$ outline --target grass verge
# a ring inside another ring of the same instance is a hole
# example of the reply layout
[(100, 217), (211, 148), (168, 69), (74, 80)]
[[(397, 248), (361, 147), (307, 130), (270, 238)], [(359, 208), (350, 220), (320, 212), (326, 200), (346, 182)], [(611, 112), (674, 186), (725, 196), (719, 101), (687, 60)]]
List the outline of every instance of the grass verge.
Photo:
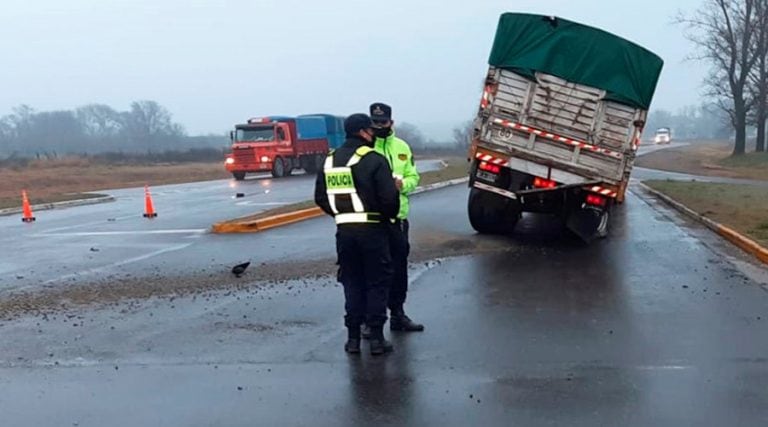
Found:
[(733, 147), (732, 143), (722, 142), (694, 142), (689, 145), (661, 150), (644, 155), (638, 158), (636, 162), (637, 166), (648, 168), (704, 176), (716, 176), (734, 178), (762, 180), (768, 180), (768, 153), (759, 153), (751, 152), (741, 156), (733, 157), (731, 154)]
[(17, 207), (21, 206), (21, 189), (27, 189), (31, 203), (46, 203), (99, 196), (75, 194), (110, 189), (140, 187), (147, 184), (152, 186), (231, 178), (224, 168), (221, 162), (209, 163), (164, 164), (144, 165), (120, 165), (100, 164), (94, 159), (63, 159), (47, 161), (35, 161), (24, 167), (0, 167), (0, 208)]
[(696, 212), (733, 229), (751, 238), (765, 247), (768, 247), (768, 187), (763, 187), (750, 185), (673, 181), (659, 181), (653, 180), (644, 182), (651, 187), (671, 197)]

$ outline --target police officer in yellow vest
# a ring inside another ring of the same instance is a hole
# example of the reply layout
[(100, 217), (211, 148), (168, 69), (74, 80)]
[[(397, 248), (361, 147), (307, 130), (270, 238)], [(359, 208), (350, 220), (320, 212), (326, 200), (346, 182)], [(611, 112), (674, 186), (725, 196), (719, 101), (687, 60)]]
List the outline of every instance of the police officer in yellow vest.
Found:
[(344, 350), (349, 353), (360, 353), (361, 324), (365, 323), (370, 329), (370, 351), (374, 356), (392, 351), (392, 345), (384, 338), (383, 327), (387, 319), (387, 301), (393, 273), (390, 246), (390, 228), (400, 209), (399, 196), (389, 164), (384, 157), (374, 151), (373, 146), (375, 139), (371, 118), (364, 114), (354, 114), (347, 118), (344, 125), (347, 138), (344, 144), (327, 157), (323, 170), (318, 174), (315, 189), (315, 203), (327, 214), (333, 216), (337, 225), (336, 242), (339, 267), (339, 281), (343, 284), (345, 297), (345, 325), (348, 330), (348, 338)]
[(409, 211), (409, 202), (408, 195), (419, 185), (420, 177), (416, 168), (411, 149), (405, 141), (395, 136), (392, 117), (392, 108), (386, 104), (378, 102), (370, 105), (370, 112), (373, 123), (376, 139), (374, 149), (385, 157), (393, 171), (393, 176), (400, 194), (400, 209), (396, 220), (391, 230), (390, 243), (392, 253), (394, 273), (388, 304), (390, 311), (390, 330), (410, 332), (424, 330), (424, 325), (413, 322), (406, 314), (404, 308), (408, 286), (408, 257), (410, 252), (408, 215)]

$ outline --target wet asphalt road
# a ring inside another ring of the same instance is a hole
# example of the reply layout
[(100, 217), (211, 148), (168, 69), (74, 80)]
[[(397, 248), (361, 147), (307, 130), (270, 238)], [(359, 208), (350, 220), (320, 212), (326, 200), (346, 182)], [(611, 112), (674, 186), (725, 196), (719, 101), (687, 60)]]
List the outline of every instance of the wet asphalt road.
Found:
[[(425, 333), (393, 336), (396, 352), (383, 358), (343, 354), (342, 293), (331, 277), (313, 277), (278, 283), (259, 283), (259, 269), (251, 271), (240, 287), (175, 298), (160, 298), (46, 315), (31, 315), (2, 323), (3, 346), (0, 352), (0, 413), (6, 426), (240, 426), (465, 425), (664, 426), (759, 426), (768, 424), (768, 273), (706, 231), (684, 221), (662, 206), (631, 193), (626, 204), (615, 211), (612, 236), (588, 246), (561, 234), (559, 224), (542, 218), (526, 218), (514, 238), (476, 236), (468, 226), (465, 214), (466, 187), (461, 186), (415, 196), (412, 221), (415, 258), (428, 253), (454, 256), (414, 264), (408, 308), (413, 318), (428, 325)], [(232, 243), (262, 260), (288, 258), (297, 262), (326, 258), (333, 251), (332, 224), (321, 218)]]
[[(151, 220), (143, 218), (144, 200), (143, 188), (108, 190), (102, 192), (115, 196), (116, 202), (57, 210), (35, 212), (36, 222), (23, 225), (19, 215), (0, 216), (0, 246), (4, 249), (0, 261), (0, 296), (5, 292), (35, 289), (46, 286), (63, 286), (70, 283), (129, 275), (133, 277), (158, 272), (173, 274), (208, 265), (224, 266), (247, 257), (235, 242), (251, 239), (234, 237), (230, 239), (206, 233), (214, 223), (313, 198), (314, 176), (298, 175), (276, 180), (268, 176), (253, 176), (244, 181), (222, 180), (152, 187), (153, 202), (159, 217)], [(442, 168), (441, 160), (419, 160), (416, 164), (421, 173)], [(236, 193), (245, 194), (242, 198), (235, 198)]]

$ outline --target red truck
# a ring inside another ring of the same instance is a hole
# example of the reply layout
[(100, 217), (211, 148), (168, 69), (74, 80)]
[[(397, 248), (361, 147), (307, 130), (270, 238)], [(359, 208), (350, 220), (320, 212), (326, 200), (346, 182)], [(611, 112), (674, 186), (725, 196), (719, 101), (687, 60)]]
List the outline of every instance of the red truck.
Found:
[(335, 148), (344, 141), (343, 118), (328, 114), (312, 114), (295, 117), (275, 116), (249, 119), (246, 124), (238, 124), (229, 136), (232, 142), (231, 153), (227, 155), (225, 162), (226, 170), (231, 173), (236, 180), (244, 180), (247, 173), (270, 172), (275, 179), (290, 175), (294, 169), (303, 169), (308, 173), (317, 173), (330, 149)]

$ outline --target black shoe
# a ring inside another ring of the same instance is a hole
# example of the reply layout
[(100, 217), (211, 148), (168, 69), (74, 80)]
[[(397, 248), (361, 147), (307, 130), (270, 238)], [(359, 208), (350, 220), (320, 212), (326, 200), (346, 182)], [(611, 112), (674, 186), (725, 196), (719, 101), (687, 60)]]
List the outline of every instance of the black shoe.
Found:
[(393, 347), (391, 343), (385, 339), (370, 339), (369, 344), (370, 342), (370, 351), (371, 355), (380, 355), (391, 352), (393, 351)]
[(357, 354), (361, 353), (361, 344), (360, 339), (355, 339), (349, 338), (351, 339), (348, 339), (344, 347), (345, 352), (346, 352), (350, 354)]
[(414, 323), (407, 315), (403, 314), (398, 316), (393, 315), (390, 319), (390, 331), (396, 331), (411, 332), (424, 331), (424, 327), (422, 324)]
[(363, 325), (361, 329), (361, 334), (363, 339), (367, 340), (371, 338), (372, 334), (372, 332), (370, 328), (366, 325)]

